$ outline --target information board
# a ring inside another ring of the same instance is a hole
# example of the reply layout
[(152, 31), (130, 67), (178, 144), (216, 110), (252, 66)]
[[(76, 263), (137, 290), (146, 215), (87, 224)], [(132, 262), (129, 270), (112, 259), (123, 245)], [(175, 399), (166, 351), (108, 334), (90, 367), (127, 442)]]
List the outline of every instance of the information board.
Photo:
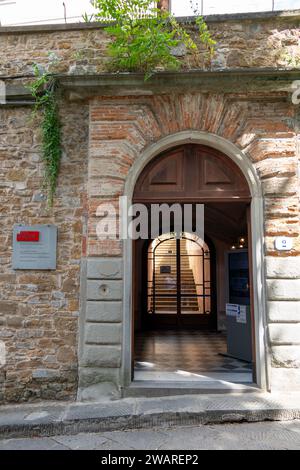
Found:
[(18, 270), (56, 270), (57, 239), (57, 227), (53, 225), (36, 225), (32, 226), (16, 225), (13, 229), (13, 245), (12, 268)]

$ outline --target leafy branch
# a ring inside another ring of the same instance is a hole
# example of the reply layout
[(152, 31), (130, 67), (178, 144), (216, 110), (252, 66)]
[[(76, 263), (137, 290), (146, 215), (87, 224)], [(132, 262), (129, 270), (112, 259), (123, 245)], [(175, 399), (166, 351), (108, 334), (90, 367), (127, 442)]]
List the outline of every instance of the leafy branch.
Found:
[[(155, 8), (153, 0), (91, 0), (92, 4), (97, 11), (93, 16), (84, 15), (84, 21), (92, 20), (109, 23), (105, 30), (113, 39), (108, 48), (108, 52), (111, 58), (110, 67), (112, 71), (145, 72), (145, 79), (149, 78), (156, 70), (179, 70), (182, 62), (171, 52), (182, 43), (190, 53), (198, 54), (198, 45), (184, 27), (180, 25), (170, 12)], [(202, 16), (197, 16), (196, 23), (200, 42), (205, 45), (211, 57), (215, 43)]]

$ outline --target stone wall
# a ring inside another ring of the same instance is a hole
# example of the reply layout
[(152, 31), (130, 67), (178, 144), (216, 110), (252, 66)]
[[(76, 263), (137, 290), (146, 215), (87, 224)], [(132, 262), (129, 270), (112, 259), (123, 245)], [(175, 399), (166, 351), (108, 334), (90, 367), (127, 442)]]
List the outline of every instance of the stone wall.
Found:
[[(0, 76), (32, 75), (32, 63), (48, 66), (50, 53), (61, 60), (54, 69), (58, 72), (67, 73), (98, 73), (107, 71), (107, 46), (109, 42), (109, 37), (100, 25), (80, 25), (26, 27), (0, 28)], [(299, 10), (298, 12), (286, 12), (280, 15), (257, 14), (253, 15), (226, 15), (222, 18), (207, 17), (210, 31), (217, 42), (215, 56), (211, 65), (212, 69), (295, 66), (295, 60), (300, 54)], [(205, 63), (205, 58), (202, 52), (196, 61), (190, 54), (182, 58), (186, 67), (197, 68)], [(194, 25), (189, 25), (188, 28), (197, 41)], [(182, 54), (180, 47), (176, 54)]]
[[(88, 110), (86, 106), (79, 107), (62, 102), (61, 113), (63, 128), (63, 156), (59, 181), (59, 186), (53, 209), (48, 210), (41, 189), (43, 176), (37, 123), (31, 121), (31, 108), (0, 109), (1, 238), (0, 251), (0, 341), (4, 342), (6, 351), (6, 363), (1, 369), (1, 401), (18, 401), (36, 399), (68, 399), (76, 396), (77, 386), (77, 348), (79, 301), (80, 267), (84, 237), (86, 189), (88, 129)], [(58, 227), (58, 261), (57, 270), (48, 272), (24, 271), (13, 271), (11, 267), (13, 224), (55, 223)]]
[[(104, 202), (118, 204), (118, 197), (123, 194), (129, 171), (145, 149), (166, 136), (185, 130), (199, 130), (218, 135), (233, 143), (250, 158), (260, 178), (265, 197), (265, 248), (268, 304), (268, 325), (266, 332), (272, 366), (272, 387), (278, 388), (300, 383), (299, 335), (300, 321), (300, 285), (299, 184), (297, 138), (298, 107), (292, 105), (286, 92), (258, 94), (251, 92), (223, 94), (222, 89), (213, 93), (189, 92), (185, 89), (176, 94), (112, 97), (96, 97), (73, 103), (64, 98), (60, 105), (63, 128), (63, 159), (54, 207), (48, 211), (41, 189), (42, 171), (38, 123), (30, 120), (30, 107), (0, 107), (1, 242), (0, 247), (0, 340), (6, 351), (6, 362), (0, 369), (0, 398), (2, 402), (42, 399), (74, 399), (78, 389), (80, 399), (96, 398), (121, 386), (123, 307), (124, 297), (123, 282), (123, 245), (119, 240), (98, 241), (96, 234), (98, 206)], [(8, 84), (21, 84), (32, 71), (32, 62), (47, 65), (49, 51), (62, 58), (56, 71), (71, 73), (96, 73), (105, 71), (105, 51), (108, 39), (102, 29), (94, 26), (76, 26), (0, 29), (0, 78), (5, 76)], [(213, 65), (214, 69), (242, 67), (275, 67), (290, 63), (290, 56), (299, 53), (299, 14), (280, 17), (237, 18), (208, 22), (218, 41), (217, 51)], [(54, 272), (13, 271), (11, 267), (12, 227), (17, 224), (52, 223), (58, 225), (58, 268)], [(274, 249), (274, 239), (278, 234), (293, 237), (294, 244), (291, 252), (278, 254)], [(79, 382), (77, 353), (79, 349)]]

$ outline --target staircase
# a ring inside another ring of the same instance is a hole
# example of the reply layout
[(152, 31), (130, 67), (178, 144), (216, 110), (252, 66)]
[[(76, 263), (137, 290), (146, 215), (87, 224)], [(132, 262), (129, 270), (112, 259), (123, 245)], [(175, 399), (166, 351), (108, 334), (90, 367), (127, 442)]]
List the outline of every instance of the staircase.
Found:
[[(157, 248), (155, 254), (155, 298), (156, 296), (155, 311), (156, 314), (177, 314), (177, 276), (176, 253), (176, 239), (170, 239), (160, 244)], [(180, 243), (181, 247), (181, 314), (197, 314), (199, 311), (197, 294), (193, 272), (189, 265), (189, 258), (186, 246), (186, 240), (182, 239)], [(165, 273), (160, 270), (162, 266), (171, 267), (171, 272)], [(151, 301), (151, 308), (153, 311), (153, 298)], [(186, 294), (191, 295), (191, 297), (185, 297)]]

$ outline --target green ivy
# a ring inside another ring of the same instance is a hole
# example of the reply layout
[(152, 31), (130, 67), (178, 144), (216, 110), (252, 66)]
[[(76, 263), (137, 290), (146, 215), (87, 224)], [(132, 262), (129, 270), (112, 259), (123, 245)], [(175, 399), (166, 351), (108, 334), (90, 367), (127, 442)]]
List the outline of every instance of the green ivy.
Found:
[[(178, 70), (181, 66), (181, 61), (171, 51), (180, 44), (184, 44), (187, 50), (194, 53), (198, 54), (198, 46), (184, 27), (180, 25), (171, 13), (154, 7), (152, 0), (92, 0), (93, 7), (98, 11), (93, 17), (84, 16), (85, 21), (93, 20), (110, 23), (105, 29), (113, 39), (108, 48), (108, 52), (111, 58), (110, 68), (114, 71), (141, 72), (145, 73), (145, 79), (149, 78), (156, 70)], [(211, 56), (215, 43), (202, 16), (197, 16), (196, 21), (200, 42), (205, 45)]]
[(37, 65), (34, 65), (34, 72), (36, 79), (28, 86), (35, 101), (35, 105), (33, 113), (35, 115), (41, 111), (42, 154), (42, 158), (44, 163), (44, 182), (43, 187), (46, 192), (49, 206), (52, 206), (58, 177), (62, 153), (61, 144), (61, 125), (59, 117), (57, 99), (57, 89), (55, 80), (50, 73), (41, 71)]

